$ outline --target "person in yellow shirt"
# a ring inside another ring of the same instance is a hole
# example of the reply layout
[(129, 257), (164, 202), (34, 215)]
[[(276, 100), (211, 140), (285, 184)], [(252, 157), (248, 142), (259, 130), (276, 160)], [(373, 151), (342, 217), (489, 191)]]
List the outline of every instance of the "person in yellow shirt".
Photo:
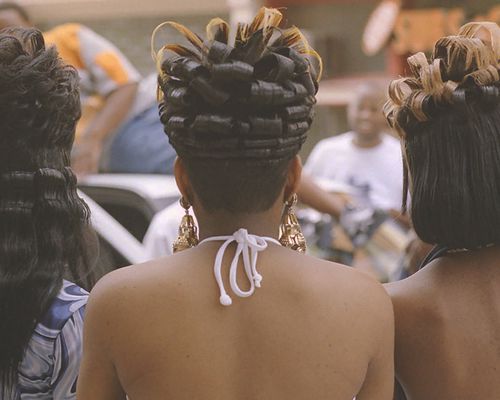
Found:
[[(154, 76), (144, 79), (121, 52), (113, 44), (90, 29), (80, 24), (63, 24), (43, 33), (47, 45), (55, 45), (62, 59), (76, 68), (80, 77), (80, 88), (83, 116), (78, 128), (76, 144), (73, 153), (73, 166), (79, 174), (93, 173), (102, 170), (112, 172), (145, 173), (171, 173), (175, 154), (168, 142), (158, 115), (155, 94), (156, 80)], [(8, 2), (0, 4), (0, 29), (15, 26), (31, 26), (32, 22), (26, 10), (17, 4)]]

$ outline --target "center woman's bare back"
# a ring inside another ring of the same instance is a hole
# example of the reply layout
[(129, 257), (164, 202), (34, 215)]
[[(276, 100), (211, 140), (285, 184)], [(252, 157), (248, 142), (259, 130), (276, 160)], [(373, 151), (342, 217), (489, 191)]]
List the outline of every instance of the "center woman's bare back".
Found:
[[(207, 399), (227, 400), (244, 399), (302, 400), (306, 399), (350, 400), (357, 395), (358, 399), (383, 400), (392, 398), (392, 361), (393, 321), (391, 304), (380, 285), (369, 278), (348, 268), (316, 259), (273, 245), (259, 255), (259, 271), (264, 277), (261, 287), (249, 298), (238, 298), (228, 289), (234, 303), (226, 308), (219, 303), (219, 292), (213, 276), (213, 261), (219, 244), (210, 243), (174, 256), (115, 272), (98, 284), (88, 309), (86, 340), (79, 389), (79, 399), (106, 399), (123, 398), (122, 386), (131, 400), (170, 399), (180, 400)], [(247, 286), (241, 278), (241, 287)]]

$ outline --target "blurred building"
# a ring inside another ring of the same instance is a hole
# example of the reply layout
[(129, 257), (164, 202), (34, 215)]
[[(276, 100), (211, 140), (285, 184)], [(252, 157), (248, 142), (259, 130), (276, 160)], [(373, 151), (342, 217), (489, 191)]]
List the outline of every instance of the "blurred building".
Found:
[(142, 18), (147, 17), (157, 17), (162, 15), (177, 16), (205, 14), (224, 12), (227, 8), (226, 0), (212, 0), (208, 1), (192, 0), (147, 0), (139, 2), (135, 0), (19, 0), (18, 2), (24, 5), (42, 21), (89, 19), (97, 19), (102, 20), (132, 17)]
[(43, 29), (52, 27), (58, 24), (66, 22), (77, 22), (85, 24), (116, 44), (143, 74), (154, 72), (154, 65), (151, 58), (150, 41), (152, 31), (159, 24), (167, 20), (174, 19), (191, 27), (196, 31), (203, 32), (206, 21), (214, 16), (228, 17), (228, 6), (226, 0), (144, 0), (140, 1), (134, 0), (16, 0), (27, 8), (36, 24)]

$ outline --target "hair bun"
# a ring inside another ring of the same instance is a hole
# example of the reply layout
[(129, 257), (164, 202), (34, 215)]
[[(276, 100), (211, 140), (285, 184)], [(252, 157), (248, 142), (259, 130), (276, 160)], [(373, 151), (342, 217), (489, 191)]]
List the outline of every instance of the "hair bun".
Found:
[[(183, 26), (173, 22), (163, 23), (157, 30), (164, 26), (172, 27), (181, 33), (190, 43), (191, 47), (175, 44), (167, 44), (156, 54), (159, 71), (159, 85), (161, 97), (160, 116), (170, 141), (181, 156), (203, 158), (279, 159), (291, 156), (299, 150), (312, 121), (312, 112), (322, 67), (320, 57), (309, 45), (300, 31), (295, 27), (283, 31), (278, 29), (282, 16), (278, 10), (263, 7), (251, 24), (238, 24), (234, 45), (228, 45), (228, 24), (219, 18), (213, 19), (207, 26), (207, 40), (203, 40)], [(270, 140), (271, 136), (281, 140)]]
[[(460, 35), (441, 38), (437, 41), (430, 63), (423, 53), (418, 53), (407, 59), (413, 76), (408, 78), (403, 78), (392, 82), (389, 88), (389, 100), (386, 104), (384, 110), (390, 125), (397, 128), (400, 132), (410, 129), (416, 123), (423, 122), (433, 119), (441, 111), (465, 108), (474, 104), (483, 105), (499, 104), (500, 67), (498, 43), (500, 39), (500, 28), (494, 29), (490, 24), (476, 23), (462, 27)], [(490, 40), (483, 40), (476, 36), (483, 28), (490, 36)], [(403, 113), (403, 117), (398, 117), (398, 113)]]

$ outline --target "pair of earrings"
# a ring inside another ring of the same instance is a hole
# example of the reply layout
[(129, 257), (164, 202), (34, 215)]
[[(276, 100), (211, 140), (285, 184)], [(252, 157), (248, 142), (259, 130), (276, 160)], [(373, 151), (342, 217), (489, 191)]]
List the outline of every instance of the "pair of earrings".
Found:
[[(306, 250), (306, 242), (295, 214), (294, 208), (297, 202), (297, 195), (293, 194), (291, 198), (285, 204), (285, 212), (279, 228), (279, 242), (284, 246), (304, 254)], [(190, 204), (181, 196), (180, 205), (185, 209), (185, 214), (182, 219), (178, 232), (178, 237), (173, 245), (173, 252), (175, 253), (195, 246), (199, 243), (197, 228), (193, 218), (189, 212)]]

